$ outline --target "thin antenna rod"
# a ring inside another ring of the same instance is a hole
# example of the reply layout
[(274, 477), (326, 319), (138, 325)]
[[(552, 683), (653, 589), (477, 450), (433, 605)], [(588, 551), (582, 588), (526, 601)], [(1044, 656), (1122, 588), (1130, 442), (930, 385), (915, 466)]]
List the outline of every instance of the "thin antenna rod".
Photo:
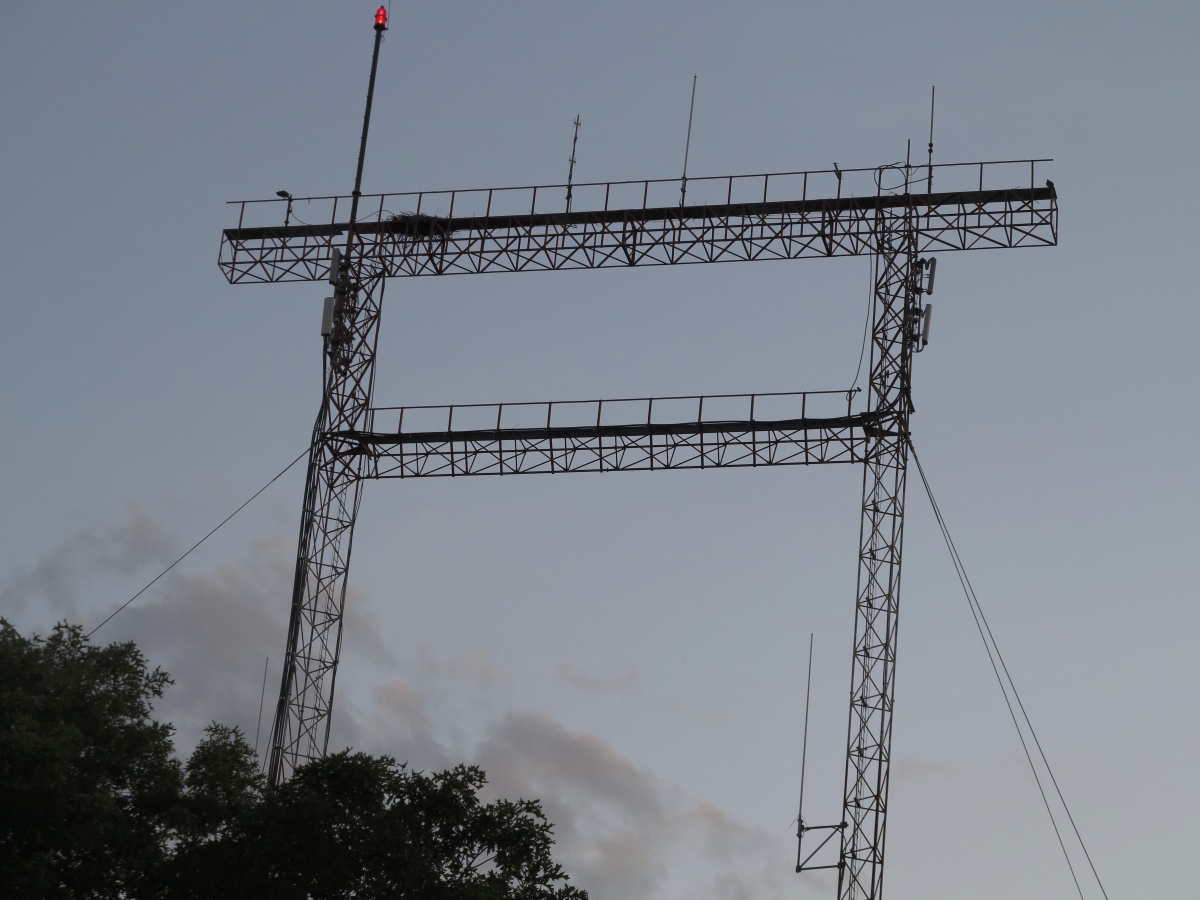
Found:
[(810, 632), (810, 641), (804, 719), (799, 806), (797, 820), (797, 837), (798, 841), (797, 872), (801, 865), (801, 854), (800, 845), (805, 828), (802, 814), (805, 776), (808, 728), (809, 718), (809, 707), (811, 691), (812, 660), (813, 650), (813, 634)]
[(694, 74), (690, 105), (689, 110), (689, 117), (681, 183), (681, 201), (680, 205), (682, 208), (686, 196), (687, 172), (687, 167), (690, 150), (690, 140), (692, 129), (694, 106), (698, 76)]
[(933, 171), (932, 167), (934, 128), (934, 116), (936, 93), (936, 86), (931, 86), (931, 95), (930, 130), (928, 148), (928, 170), (927, 193), (932, 193)]
[(576, 150), (581, 120), (577, 114), (574, 124), (574, 132), (571, 155), (569, 162), (569, 168), (567, 184), (566, 205), (566, 212), (571, 212), (572, 196), (573, 172), (576, 161)]
[(264, 666), (264, 672), (262, 682), (262, 686), (256, 731), (256, 739), (254, 747), (255, 753), (257, 755), (261, 730), (262, 718), (265, 699), (265, 691), (266, 687), (269, 662), (269, 657), (267, 657)]
[(353, 192), (349, 225), (346, 244), (346, 254), (348, 260), (353, 246), (359, 201), (361, 194), (361, 186), (373, 99), (378, 61), (383, 32), (387, 30), (386, 13), (381, 21), (377, 13), (375, 26), (375, 37), (361, 139)]

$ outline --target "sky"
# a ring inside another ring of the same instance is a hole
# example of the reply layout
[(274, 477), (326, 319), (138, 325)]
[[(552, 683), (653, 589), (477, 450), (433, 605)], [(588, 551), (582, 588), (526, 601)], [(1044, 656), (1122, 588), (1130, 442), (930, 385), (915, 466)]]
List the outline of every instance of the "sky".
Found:
[[(627, 2), (395, 4), (381, 56), (364, 191), (408, 191), (563, 183), (575, 118), (581, 116), (576, 181), (678, 177), (682, 166), (692, 75), (698, 76), (689, 177), (881, 165), (925, 152), (931, 85), (937, 85), (935, 162), (1049, 158), (1061, 205), (1059, 247), (940, 255), (931, 346), (915, 360), (913, 439), (1008, 665), (1110, 897), (1195, 895), (1187, 860), (1200, 839), (1194, 759), (1200, 728), (1195, 669), (1200, 624), (1192, 562), (1197, 544), (1195, 231), (1200, 7), (1188, 2)], [(804, 817), (833, 823), (840, 814), (861, 480), (858, 468), (828, 467), (369, 483), (357, 527), (332, 744), (393, 755), (421, 769), (477, 761), (497, 794), (542, 798), (568, 872), (598, 900), (813, 898), (833, 896), (828, 879), (793, 873), (808, 637), (815, 639)], [(350, 193), (372, 44), (374, 4), (354, 2), (10, 3), (0, 6), (0, 250), (4, 319), (0, 388), (0, 613), (26, 632), (64, 619), (93, 627), (304, 450), (320, 394), (320, 284), (229, 286), (216, 266), (221, 229), (236, 224), (227, 200)], [(871, 275), (866, 259), (391, 281), (386, 294), (376, 393), (378, 406), (845, 388), (854, 380)], [(888, 897), (1058, 898), (1076, 894), (919, 482), (909, 481), (887, 857)], [(184, 752), (212, 719), (257, 735), (264, 667), (269, 711), (282, 657), (303, 475), (299, 465), (94, 637), (135, 641), (176, 680), (160, 707)]]

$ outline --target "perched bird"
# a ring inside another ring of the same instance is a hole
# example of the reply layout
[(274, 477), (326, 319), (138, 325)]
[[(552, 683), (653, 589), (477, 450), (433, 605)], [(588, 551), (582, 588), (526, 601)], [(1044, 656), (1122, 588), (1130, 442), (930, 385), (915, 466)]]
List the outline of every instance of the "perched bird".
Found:
[(1055, 186), (1053, 181), (1046, 179), (1046, 187), (1052, 190), (1055, 190)]

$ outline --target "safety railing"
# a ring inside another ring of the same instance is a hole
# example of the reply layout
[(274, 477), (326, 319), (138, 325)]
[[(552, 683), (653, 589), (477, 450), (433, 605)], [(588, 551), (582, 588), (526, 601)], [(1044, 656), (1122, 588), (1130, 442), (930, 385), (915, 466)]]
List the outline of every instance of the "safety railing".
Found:
[(378, 435), (386, 435), (398, 441), (452, 440), (471, 435), (523, 432), (602, 432), (612, 430), (702, 430), (736, 423), (739, 427), (760, 423), (765, 427), (780, 423), (849, 417), (856, 391), (788, 392), (630, 398), (599, 400), (385, 407), (373, 409), (373, 430)]
[[(764, 174), (570, 184), (570, 212), (577, 215), (612, 211), (831, 199), (912, 193), (967, 192), (1042, 187), (1037, 165), (1052, 160), (1040, 159), (906, 166), (902, 163), (869, 168), (829, 169)], [(568, 184), (413, 192), (362, 195), (358, 216), (361, 222), (426, 221), (567, 213)], [(237, 229), (298, 225), (325, 226), (348, 222), (351, 196), (315, 196), (230, 202), (238, 209)]]

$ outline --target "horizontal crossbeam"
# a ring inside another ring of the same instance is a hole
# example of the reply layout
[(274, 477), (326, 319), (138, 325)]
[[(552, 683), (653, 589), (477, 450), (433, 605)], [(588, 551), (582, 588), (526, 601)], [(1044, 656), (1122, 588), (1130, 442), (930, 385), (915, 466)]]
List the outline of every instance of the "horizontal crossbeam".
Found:
[[(328, 436), (345, 454), (363, 454), (371, 459), (365, 478), (442, 477), (798, 465), (864, 462), (868, 438), (885, 431), (887, 416), (879, 412), (851, 413), (849, 407), (855, 392), (813, 392), (786, 394), (731, 395), (553, 403), (376, 409), (373, 419), (396, 418), (397, 431), (339, 432)], [(405, 427), (405, 420), (444, 421), (445, 427), (433, 429)], [(810, 415), (810, 409), (844, 406), (840, 415)], [(726, 417), (740, 406), (748, 414), (738, 418)], [(685, 417), (678, 413), (690, 405), (695, 413)], [(495, 420), (495, 426), (477, 427), (484, 420)], [(795, 414), (775, 417), (790, 407)], [(539, 424), (511, 424), (516, 419)]]
[[(354, 227), (360, 252), (382, 265), (389, 277), (576, 269), (861, 255), (874, 253), (881, 220), (890, 211), (915, 210), (918, 252), (1051, 245), (1057, 241), (1057, 196), (1051, 184), (1035, 185), (1035, 161), (933, 167), (940, 179), (964, 183), (963, 189), (914, 194), (885, 187), (893, 168), (694, 179), (684, 182), (636, 182), (573, 186), (571, 209), (546, 209), (560, 186), (375, 196), (374, 214)], [(344, 197), (294, 201), (242, 202), (238, 226), (224, 231), (219, 264), (232, 283), (325, 280), (334, 247), (343, 245), (349, 224), (337, 217), (349, 207)], [(326, 207), (331, 218), (324, 224), (290, 224), (294, 205)], [(842, 187), (871, 174), (867, 192), (851, 194)], [(747, 194), (745, 181), (754, 185), (755, 198), (734, 200), (736, 193)], [(641, 205), (615, 206), (615, 199), (635, 199), (640, 190)], [(812, 196), (812, 189), (829, 181), (830, 195)], [(282, 212), (275, 223), (251, 224), (248, 218), (272, 218)], [(672, 187), (676, 202), (664, 203)], [(1004, 179), (1006, 186), (984, 186)]]

